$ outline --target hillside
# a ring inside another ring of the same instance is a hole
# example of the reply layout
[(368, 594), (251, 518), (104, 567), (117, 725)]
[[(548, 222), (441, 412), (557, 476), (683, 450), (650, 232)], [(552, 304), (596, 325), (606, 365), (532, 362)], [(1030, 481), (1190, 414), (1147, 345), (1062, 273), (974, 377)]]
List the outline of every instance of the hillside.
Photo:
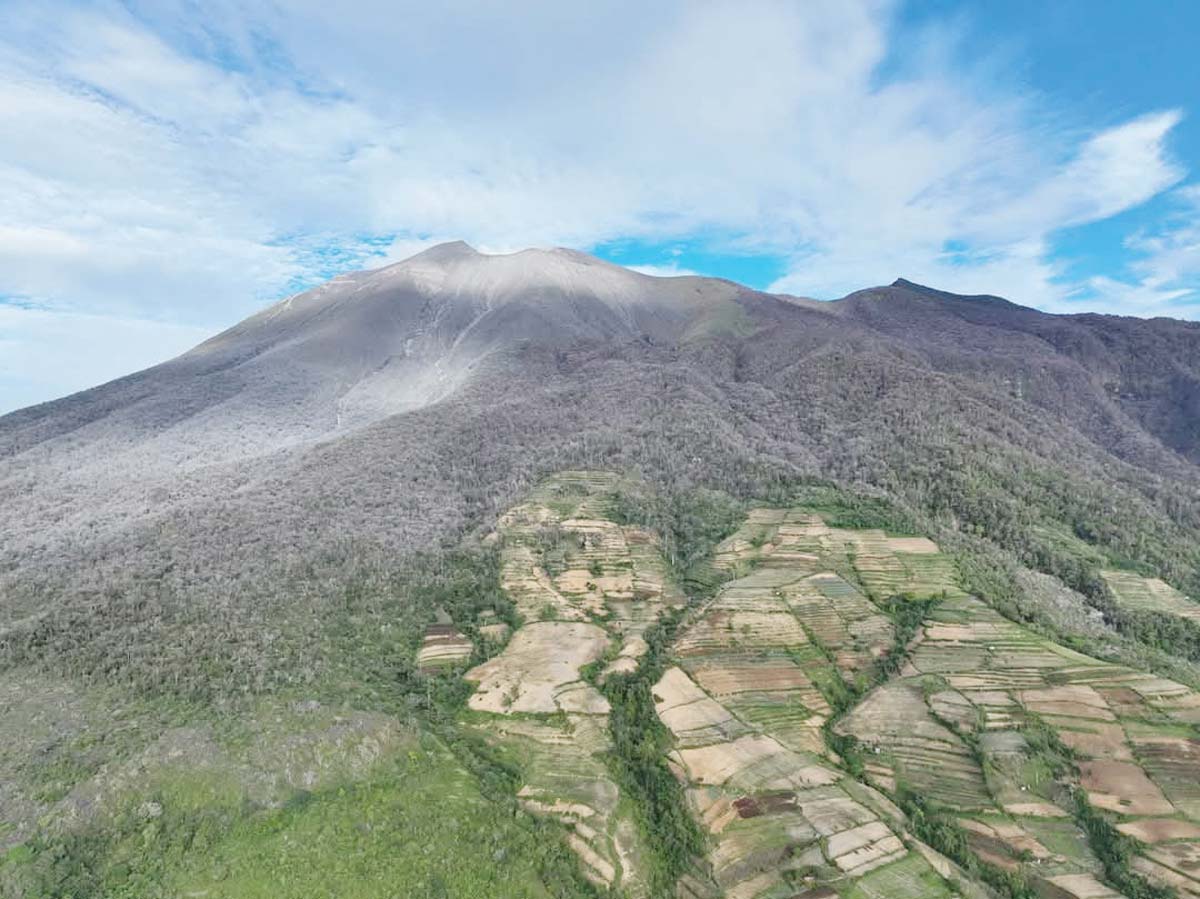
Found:
[(1116, 896), (1198, 895), (1200, 739), (1200, 326), (1179, 321), (1048, 315), (995, 297), (958, 297), (902, 280), (827, 303), (757, 292), (720, 279), (648, 277), (566, 249), (488, 256), (458, 242), (383, 269), (345, 275), (269, 308), (168, 363), (80, 394), (0, 418), (0, 707), (8, 740), (0, 753), (0, 895), (296, 895), (737, 897)]

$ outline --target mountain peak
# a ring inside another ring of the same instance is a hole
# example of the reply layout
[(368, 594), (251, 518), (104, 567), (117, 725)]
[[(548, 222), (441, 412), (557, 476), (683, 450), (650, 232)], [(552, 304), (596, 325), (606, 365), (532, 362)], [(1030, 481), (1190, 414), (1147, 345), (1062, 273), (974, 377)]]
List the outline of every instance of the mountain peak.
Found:
[(447, 261), (459, 259), (469, 259), (483, 255), (471, 245), (461, 239), (437, 244), (402, 261), (401, 265), (419, 259), (430, 261)]
[(900, 277), (893, 282), (890, 287), (941, 299), (993, 304), (1018, 309), (1024, 308), (1017, 304), (998, 296), (990, 294), (960, 294), (931, 287)]
[(482, 299), (489, 306), (540, 291), (554, 291), (573, 296), (588, 294), (623, 306), (644, 295), (647, 277), (585, 253), (560, 247), (548, 248), (529, 248), (509, 253), (483, 253), (461, 240), (437, 245), (369, 275), (372, 279), (409, 281), (423, 293), (447, 296), (470, 296)]

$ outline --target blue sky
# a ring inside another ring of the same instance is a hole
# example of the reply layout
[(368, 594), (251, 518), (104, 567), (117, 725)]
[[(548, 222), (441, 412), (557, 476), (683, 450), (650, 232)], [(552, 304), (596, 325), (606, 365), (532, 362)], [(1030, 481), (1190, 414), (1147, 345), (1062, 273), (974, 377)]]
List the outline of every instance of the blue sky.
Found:
[(52, 398), (168, 358), (266, 304), (344, 270), (393, 262), (440, 240), (465, 239), (486, 252), (564, 244), (653, 273), (699, 272), (784, 292), (829, 299), (901, 276), (959, 292), (990, 292), (1043, 309), (1200, 318), (1200, 93), (1200, 5), (1193, 2), (889, 2), (885, 0), (671, 0), (552, 4), (544, 0), (342, 3), (254, 0), (0, 1), (0, 350), (0, 412)]

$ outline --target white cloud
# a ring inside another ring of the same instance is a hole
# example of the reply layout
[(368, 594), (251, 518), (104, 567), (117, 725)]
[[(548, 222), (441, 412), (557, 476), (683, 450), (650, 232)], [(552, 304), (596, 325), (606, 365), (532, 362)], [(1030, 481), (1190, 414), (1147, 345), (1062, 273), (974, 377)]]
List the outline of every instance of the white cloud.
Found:
[(134, 371), (168, 360), (212, 335), (209, 329), (114, 317), (68, 313), (0, 304), (0, 414), (111, 380)]
[(1098, 311), (1145, 316), (1163, 315), (1177, 317), (1200, 318), (1200, 311), (1192, 300), (1200, 290), (1200, 187), (1190, 187), (1173, 192), (1177, 210), (1155, 229), (1138, 232), (1127, 239), (1126, 246), (1136, 256), (1129, 265), (1130, 275), (1127, 279), (1095, 277), (1087, 282), (1095, 298), (1091, 305)]
[[(1162, 111), (1094, 130), (1074, 120), (1049, 129), (1034, 100), (948, 62), (950, 31), (906, 35), (898, 56), (891, 2), (840, 0), (554, 4), (534, 0), (373, 3), (212, 1), (203, 11), (187, 0), (80, 4), (10, 2), (0, 53), (0, 294), (28, 297), (57, 310), (216, 329), (332, 266), (393, 261), (440, 239), (465, 239), (486, 251), (559, 244), (584, 248), (613, 239), (672, 240), (700, 234), (731, 251), (779, 254), (791, 262), (777, 289), (827, 297), (903, 275), (952, 289), (999, 293), (1051, 307), (1089, 285), (1062, 284), (1063, 269), (1046, 254), (1054, 231), (1134, 207), (1183, 177), (1163, 145), (1180, 114)], [(1170, 246), (1140, 250), (1167, 267), (1190, 251), (1181, 231)]]
[(637, 264), (626, 266), (632, 270), (644, 274), (657, 277), (670, 277), (691, 276), (701, 274), (689, 268), (679, 266), (677, 263), (672, 262), (667, 264)]

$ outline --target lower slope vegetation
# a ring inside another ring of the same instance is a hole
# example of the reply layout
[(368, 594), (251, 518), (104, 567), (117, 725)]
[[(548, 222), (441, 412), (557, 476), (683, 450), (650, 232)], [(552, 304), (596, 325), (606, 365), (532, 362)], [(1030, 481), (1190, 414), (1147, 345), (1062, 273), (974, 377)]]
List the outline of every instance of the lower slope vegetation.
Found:
[[(831, 505), (743, 508), (726, 497), (674, 512), (636, 483), (614, 473), (565, 470), (547, 479), (497, 521), (469, 575), (452, 566), (451, 587), (395, 597), (396, 624), (374, 616), (344, 639), (375, 665), (371, 689), (331, 693), (342, 705), (293, 697), (253, 700), (241, 719), (198, 725), (127, 712), (142, 724), (118, 730), (102, 693), (74, 694), (66, 683), (0, 680), (0, 708), (17, 743), (0, 749), (0, 764), (20, 775), (0, 787), (0, 896), (204, 895), (209, 897), (398, 895), (637, 899), (1154, 899), (1200, 897), (1200, 694), (1176, 680), (1090, 656), (1003, 616), (963, 587), (957, 561), (927, 537), (865, 526), (890, 520), (866, 502), (851, 516)], [(1106, 588), (1121, 608), (1190, 617), (1191, 604), (1164, 584), (1127, 571), (1103, 570)], [(59, 752), (61, 743), (87, 770), (13, 761)], [(133, 747), (116, 761), (117, 739)], [(687, 518), (691, 531), (662, 525)]]

